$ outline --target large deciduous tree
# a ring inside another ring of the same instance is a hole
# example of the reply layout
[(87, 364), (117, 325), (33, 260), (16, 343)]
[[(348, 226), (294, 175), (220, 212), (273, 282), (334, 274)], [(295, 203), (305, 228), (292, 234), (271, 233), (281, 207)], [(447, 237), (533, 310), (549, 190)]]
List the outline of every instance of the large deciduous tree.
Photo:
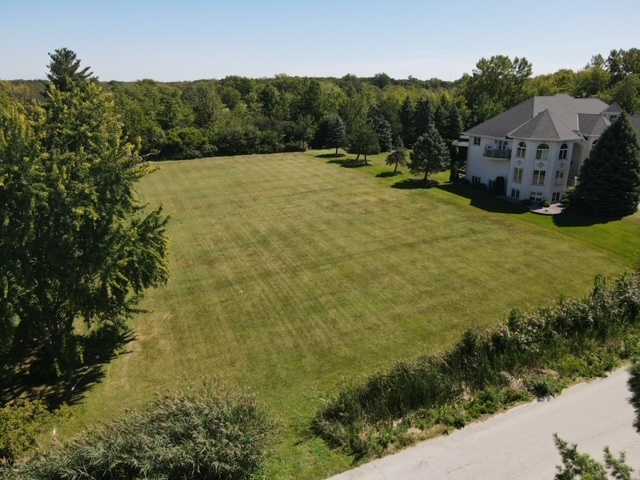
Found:
[(141, 161), (134, 146), (122, 139), (122, 126), (115, 113), (113, 100), (96, 82), (73, 80), (66, 90), (58, 89), (56, 83), (51, 83), (45, 108), (27, 111), (17, 106), (0, 120), (0, 276), (0, 347), (22, 353), (36, 352), (45, 356), (57, 375), (70, 373), (78, 364), (82, 354), (76, 328), (81, 321), (91, 330), (107, 325), (122, 326), (135, 310), (135, 305), (145, 290), (167, 280), (167, 241), (165, 233), (167, 218), (160, 208), (150, 209), (138, 200), (134, 190), (135, 182), (149, 172), (149, 166)]
[(528, 93), (524, 87), (531, 77), (532, 71), (532, 66), (525, 57), (520, 58), (516, 57), (512, 60), (507, 56), (497, 54), (489, 59), (483, 58), (478, 61), (472, 76), (464, 74), (462, 84), (462, 90), (472, 114), (472, 124), (478, 124), (499, 113), (516, 105), (527, 98)]
[(418, 137), (410, 156), (409, 168), (412, 174), (424, 173), (424, 181), (426, 182), (429, 174), (444, 171), (450, 166), (450, 158), (446, 145), (435, 126), (431, 124), (426, 133)]
[(640, 149), (637, 136), (626, 114), (623, 115), (605, 130), (598, 142), (593, 148), (581, 168), (578, 183), (573, 197), (572, 204), (577, 210), (590, 215), (605, 217), (618, 217), (630, 215), (636, 212), (640, 199)]

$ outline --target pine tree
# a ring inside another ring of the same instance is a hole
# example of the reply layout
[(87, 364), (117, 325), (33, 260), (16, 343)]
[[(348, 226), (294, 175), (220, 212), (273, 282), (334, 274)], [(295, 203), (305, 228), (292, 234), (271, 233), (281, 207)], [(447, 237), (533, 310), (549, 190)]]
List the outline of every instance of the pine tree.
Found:
[(423, 99), (418, 102), (415, 112), (415, 117), (414, 121), (415, 129), (415, 135), (418, 137), (428, 132), (430, 125), (434, 124), (435, 114), (434, 109), (431, 103), (428, 99)]
[(424, 173), (424, 181), (426, 182), (429, 174), (444, 171), (449, 167), (450, 159), (446, 146), (436, 127), (431, 123), (426, 133), (418, 138), (410, 155), (410, 160), (409, 167), (412, 174)]
[(402, 105), (400, 113), (400, 118), (402, 125), (402, 129), (403, 141), (405, 145), (412, 146), (415, 141), (415, 107), (411, 97), (406, 97)]
[(344, 121), (339, 116), (335, 115), (328, 118), (326, 122), (326, 148), (335, 148), (335, 154), (338, 155), (338, 149), (344, 147), (347, 143), (346, 127)]
[(449, 129), (448, 133), (447, 138), (453, 141), (458, 139), (462, 133), (464, 129), (462, 120), (460, 112), (455, 104), (449, 111)]
[(49, 70), (47, 77), (50, 82), (48, 86), (48, 91), (53, 85), (58, 90), (62, 92), (67, 92), (91, 79), (93, 74), (88, 67), (80, 69), (80, 59), (77, 59), (75, 52), (66, 48), (55, 49), (53, 54), (49, 53), (51, 61), (48, 66)]
[(606, 129), (582, 166), (572, 205), (579, 211), (586, 214), (602, 217), (620, 217), (633, 214), (637, 211), (640, 200), (640, 147), (637, 136), (626, 114), (624, 114)]
[(387, 121), (380, 109), (376, 104), (373, 104), (369, 111), (368, 120), (369, 124), (375, 132), (378, 138), (378, 142), (380, 147), (380, 151), (385, 152), (390, 151), (393, 145), (393, 138), (391, 125), (389, 121)]
[(393, 173), (395, 175), (397, 171), (399, 165), (406, 166), (407, 164), (407, 159), (406, 150), (403, 143), (401, 138), (399, 136), (394, 143), (393, 151), (387, 156), (385, 163), (390, 166), (393, 165), (395, 166)]

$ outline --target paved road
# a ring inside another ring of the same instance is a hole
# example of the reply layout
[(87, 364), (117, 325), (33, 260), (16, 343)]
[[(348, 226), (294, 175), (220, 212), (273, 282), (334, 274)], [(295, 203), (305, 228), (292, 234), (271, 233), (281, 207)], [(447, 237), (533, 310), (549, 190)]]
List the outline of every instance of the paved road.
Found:
[(606, 378), (573, 387), (558, 397), (547, 401), (529, 403), (493, 417), (489, 420), (471, 425), (448, 436), (429, 440), (394, 455), (377, 460), (332, 478), (332, 480), (546, 480), (552, 480), (561, 461), (554, 444), (552, 435), (557, 432), (565, 441), (579, 444), (579, 451), (590, 453), (599, 460), (603, 459), (602, 449), (608, 445), (613, 452), (626, 451), (629, 463), (637, 470), (640, 465), (640, 436), (632, 427), (634, 412), (628, 401), (630, 395), (626, 385), (628, 375), (625, 370), (618, 370)]

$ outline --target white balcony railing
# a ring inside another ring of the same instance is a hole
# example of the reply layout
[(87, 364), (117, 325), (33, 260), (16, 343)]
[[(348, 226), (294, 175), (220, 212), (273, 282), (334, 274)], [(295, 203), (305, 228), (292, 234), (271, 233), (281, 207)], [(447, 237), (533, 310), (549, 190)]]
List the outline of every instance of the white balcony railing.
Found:
[(486, 157), (501, 159), (510, 159), (512, 151), (511, 149), (497, 149), (490, 146), (485, 146), (484, 155)]

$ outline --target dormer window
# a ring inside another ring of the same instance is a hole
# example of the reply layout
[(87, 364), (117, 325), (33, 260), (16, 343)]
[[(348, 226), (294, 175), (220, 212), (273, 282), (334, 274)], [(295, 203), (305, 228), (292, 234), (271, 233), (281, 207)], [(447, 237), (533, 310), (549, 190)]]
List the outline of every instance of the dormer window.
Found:
[(565, 142), (565, 144), (562, 144), (560, 148), (559, 153), (558, 159), (561, 160), (565, 160), (567, 159), (568, 151), (568, 146)]
[(546, 144), (541, 144), (537, 146), (536, 155), (536, 160), (548, 160), (549, 156), (549, 146)]

